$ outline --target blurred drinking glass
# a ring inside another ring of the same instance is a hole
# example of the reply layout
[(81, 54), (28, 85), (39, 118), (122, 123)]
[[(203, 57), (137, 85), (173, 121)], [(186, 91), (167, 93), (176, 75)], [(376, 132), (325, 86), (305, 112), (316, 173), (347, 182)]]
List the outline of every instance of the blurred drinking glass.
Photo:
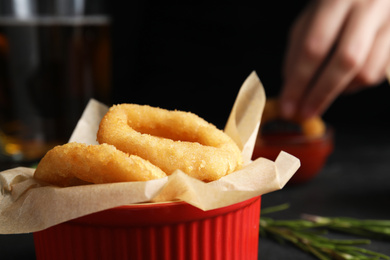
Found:
[(67, 142), (77, 122), (90, 98), (94, 98), (110, 106), (111, 99), (111, 84), (110, 21), (104, 1), (100, 0), (0, 0), (0, 167), (13, 162), (15, 166), (38, 161), (53, 146)]

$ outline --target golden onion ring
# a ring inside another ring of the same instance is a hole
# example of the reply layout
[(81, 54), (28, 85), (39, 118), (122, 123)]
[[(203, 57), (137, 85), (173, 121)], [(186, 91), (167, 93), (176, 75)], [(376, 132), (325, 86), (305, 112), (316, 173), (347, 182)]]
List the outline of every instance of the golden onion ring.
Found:
[[(326, 128), (326, 126), (322, 119), (318, 116), (303, 120), (297, 117), (291, 119), (292, 122), (298, 124), (302, 130), (302, 134), (308, 137), (318, 137), (324, 135)], [(273, 120), (279, 119), (283, 119), (281, 115), (280, 107), (277, 99), (273, 98), (268, 99), (265, 105), (262, 118), (262, 125)]]
[(111, 107), (100, 123), (97, 139), (100, 144), (106, 143), (113, 145), (123, 152), (136, 155), (149, 161), (169, 175), (178, 169), (195, 178), (205, 181), (211, 181), (216, 180), (240, 168), (242, 164), (241, 151), (231, 138), (211, 124), (194, 114), (188, 112), (168, 110), (145, 105), (127, 104), (122, 104)]
[(95, 183), (99, 184), (104, 183), (135, 181), (146, 181), (161, 178), (167, 176), (164, 172), (156, 166), (145, 160), (135, 155), (128, 155), (121, 151), (117, 150), (114, 146), (106, 144), (100, 145), (88, 145), (80, 143), (68, 143), (68, 144), (57, 146), (47, 152), (45, 156), (40, 161), (34, 174), (34, 178), (58, 186), (71, 186), (86, 183)]

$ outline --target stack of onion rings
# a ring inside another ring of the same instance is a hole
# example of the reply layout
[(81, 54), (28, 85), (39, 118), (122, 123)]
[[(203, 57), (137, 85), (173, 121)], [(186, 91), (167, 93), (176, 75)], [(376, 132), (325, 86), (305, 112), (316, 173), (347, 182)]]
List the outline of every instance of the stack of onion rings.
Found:
[(71, 143), (55, 147), (44, 156), (38, 165), (34, 175), (36, 179), (59, 186), (69, 186), (87, 183), (105, 183), (135, 181), (145, 181), (164, 177), (171, 174), (178, 169), (197, 179), (204, 181), (214, 181), (242, 167), (241, 151), (231, 138), (211, 124), (194, 114), (187, 112), (166, 110), (145, 105), (123, 104), (111, 107), (100, 123), (97, 138), (100, 145), (89, 145), (77, 143)]
[(242, 164), (241, 151), (231, 138), (211, 124), (194, 114), (181, 111), (170, 111), (145, 105), (124, 104), (111, 107), (100, 123), (97, 139), (100, 143), (108, 143), (127, 153), (137, 155), (149, 161), (160, 168), (169, 175), (178, 169), (195, 178), (205, 181), (211, 181), (216, 180), (240, 168)]

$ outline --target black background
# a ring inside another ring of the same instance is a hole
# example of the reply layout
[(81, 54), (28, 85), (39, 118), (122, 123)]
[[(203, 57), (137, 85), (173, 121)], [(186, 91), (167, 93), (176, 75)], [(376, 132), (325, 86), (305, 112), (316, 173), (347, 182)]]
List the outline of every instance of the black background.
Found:
[[(147, 104), (164, 108), (191, 111), (222, 128), (227, 118), (239, 88), (245, 79), (253, 70), (257, 72), (265, 88), (267, 96), (277, 96), (282, 83), (281, 72), (283, 58), (290, 26), (307, 1), (295, 1), (137, 1), (131, 1), (126, 8), (116, 2), (110, 5), (113, 19), (113, 61), (114, 103), (132, 103)], [(360, 126), (365, 123), (374, 126), (388, 125), (390, 106), (387, 101), (390, 93), (388, 83), (384, 82), (380, 87), (367, 89), (356, 94), (340, 96), (324, 115), (325, 120), (333, 124), (344, 124)]]

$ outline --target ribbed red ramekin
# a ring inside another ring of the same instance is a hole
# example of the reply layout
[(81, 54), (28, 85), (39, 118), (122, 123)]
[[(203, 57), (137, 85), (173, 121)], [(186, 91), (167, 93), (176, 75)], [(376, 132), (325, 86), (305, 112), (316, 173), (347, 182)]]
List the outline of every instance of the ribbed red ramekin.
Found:
[(197, 259), (208, 260), (253, 260), (258, 258), (258, 240), (261, 197), (255, 197), (246, 201), (229, 206), (209, 211), (203, 211), (184, 202), (132, 205), (115, 208), (99, 212), (75, 219), (34, 233), (34, 238), (37, 260), (48, 259), (83, 259), (98, 259), (173, 260), (193, 260)]

